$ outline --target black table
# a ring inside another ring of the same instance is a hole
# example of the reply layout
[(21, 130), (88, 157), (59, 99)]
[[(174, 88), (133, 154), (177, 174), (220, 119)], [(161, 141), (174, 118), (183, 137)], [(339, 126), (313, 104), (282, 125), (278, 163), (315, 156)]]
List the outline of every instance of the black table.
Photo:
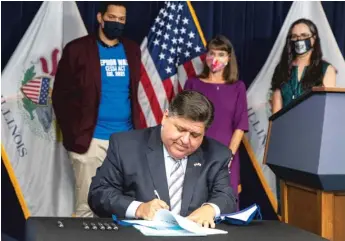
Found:
[[(152, 240), (177, 241), (186, 240), (190, 241), (199, 240), (226, 241), (263, 241), (322, 241), (327, 240), (308, 232), (277, 221), (255, 221), (251, 224), (247, 226), (235, 226), (223, 224), (217, 225), (217, 228), (229, 231), (227, 235), (218, 235), (202, 237), (150, 237), (142, 235), (139, 231), (132, 227), (119, 227), (119, 231), (111, 230), (85, 230), (82, 222), (91, 223), (106, 222), (110, 223), (112, 219), (98, 218), (91, 219), (89, 218), (70, 218), (36, 217), (32, 217), (27, 220), (26, 227), (26, 241), (55, 241), (59, 240), (66, 241), (115, 241), (120, 240), (131, 241)], [(63, 228), (58, 227), (58, 221), (62, 222), (64, 226)]]

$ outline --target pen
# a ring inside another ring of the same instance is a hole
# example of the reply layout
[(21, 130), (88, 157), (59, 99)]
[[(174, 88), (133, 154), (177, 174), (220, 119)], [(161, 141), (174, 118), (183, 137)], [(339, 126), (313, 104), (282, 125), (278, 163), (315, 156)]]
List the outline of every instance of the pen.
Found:
[(98, 229), (96, 225), (95, 224), (91, 222), (90, 225), (91, 225), (93, 230), (97, 230)]
[(83, 222), (84, 229), (89, 230), (90, 228), (86, 222)]
[(109, 224), (112, 226), (114, 230), (118, 230), (118, 226), (116, 224), (112, 223)]
[(63, 228), (64, 226), (62, 222), (61, 221), (57, 221), (58, 226), (59, 228)]
[(156, 198), (160, 200), (160, 197), (157, 191), (155, 190), (154, 189), (154, 193), (156, 197)]

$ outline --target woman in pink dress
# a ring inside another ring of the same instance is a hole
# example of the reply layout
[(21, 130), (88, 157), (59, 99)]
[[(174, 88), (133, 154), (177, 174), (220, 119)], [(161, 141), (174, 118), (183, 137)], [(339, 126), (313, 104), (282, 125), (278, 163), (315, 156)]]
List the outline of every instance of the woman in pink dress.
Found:
[(237, 198), (238, 198), (238, 190), (240, 182), (240, 163), (238, 149), (245, 131), (248, 131), (248, 118), (246, 92), (246, 88), (244, 82), (238, 79), (238, 68), (234, 48), (228, 39), (224, 36), (218, 35), (207, 44), (207, 51), (206, 62), (202, 74), (196, 78), (191, 78), (187, 80), (184, 89), (197, 91), (208, 97), (215, 107), (214, 121), (207, 131), (206, 136), (210, 137), (229, 147), (233, 155), (233, 158), (229, 165), (230, 178), (229, 182)]

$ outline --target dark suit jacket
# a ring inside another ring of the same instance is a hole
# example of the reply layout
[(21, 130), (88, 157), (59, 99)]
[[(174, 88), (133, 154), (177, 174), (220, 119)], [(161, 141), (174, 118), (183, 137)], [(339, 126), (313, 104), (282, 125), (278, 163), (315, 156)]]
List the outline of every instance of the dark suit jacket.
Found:
[[(148, 202), (155, 198), (154, 190), (156, 190), (162, 199), (170, 206), (170, 201), (167, 182), (163, 152), (163, 146), (160, 134), (160, 125), (156, 127), (122, 133), (113, 134), (110, 140), (107, 156), (102, 166), (97, 169), (96, 176), (92, 178), (88, 199), (89, 205), (95, 214), (101, 217), (105, 217), (115, 214), (120, 217), (124, 217), (128, 207), (133, 200)], [(229, 213), (236, 210), (236, 200), (229, 185), (228, 163), (230, 155), (228, 148), (216, 141), (205, 137), (203, 142), (196, 152), (188, 157), (187, 166), (183, 188), (182, 199), (181, 216), (187, 216), (206, 202), (215, 203), (220, 209), (221, 213)], [(201, 166), (193, 165), (200, 162)]]
[[(63, 135), (63, 144), (67, 150), (79, 153), (84, 153), (88, 150), (93, 134), (96, 125), (101, 94), (101, 82), (100, 59), (95, 35), (89, 35), (72, 41), (65, 46), (61, 60), (60, 60), (55, 78), (52, 96), (53, 106), (57, 120)], [(119, 42), (123, 43), (128, 63), (130, 76), (130, 93), (133, 123), (135, 128), (139, 128), (139, 106), (137, 97), (137, 93), (140, 77), (141, 53), (138, 45), (134, 42), (125, 38), (121, 38)]]

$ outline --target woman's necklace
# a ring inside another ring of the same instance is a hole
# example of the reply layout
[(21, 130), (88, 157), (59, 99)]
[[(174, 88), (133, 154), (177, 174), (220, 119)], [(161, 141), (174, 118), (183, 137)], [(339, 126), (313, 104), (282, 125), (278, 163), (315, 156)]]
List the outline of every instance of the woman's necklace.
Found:
[[(217, 82), (213, 84), (216, 86), (216, 90), (219, 91), (220, 87), (220, 86), (222, 83), (223, 82), (219, 83), (221, 82)], [(209, 80), (206, 82), (211, 83), (213, 82), (208, 79)]]
[(292, 98), (293, 100), (296, 99), (299, 93), (299, 90), (303, 76), (304, 76), (305, 68), (304, 68), (302, 72), (301, 78), (302, 79), (298, 80), (298, 67), (296, 67), (296, 74), (297, 84), (295, 88), (293, 87), (291, 82), (293, 81), (289, 81), (289, 86), (291, 90), (292, 94)]
[(291, 80), (289, 84), (292, 94), (292, 98), (293, 100), (296, 99), (296, 98), (298, 94), (300, 85), (300, 81), (298, 81), (298, 83), (296, 87), (297, 88), (293, 88), (293, 87), (291, 83)]

